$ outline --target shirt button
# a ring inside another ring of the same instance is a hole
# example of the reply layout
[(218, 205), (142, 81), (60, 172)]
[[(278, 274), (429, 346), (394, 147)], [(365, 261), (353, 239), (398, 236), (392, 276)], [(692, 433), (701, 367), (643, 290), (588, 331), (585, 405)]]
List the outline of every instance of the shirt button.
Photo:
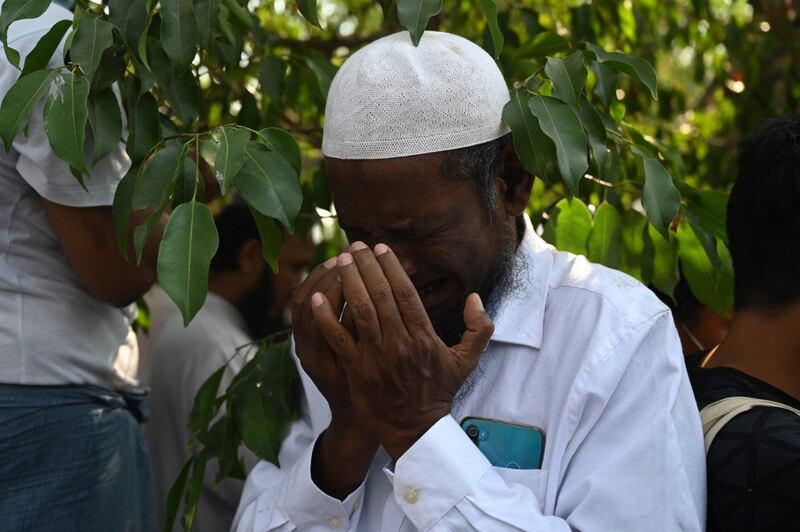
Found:
[(341, 527), (342, 523), (342, 519), (340, 517), (334, 516), (335, 517), (331, 517), (327, 520), (328, 522), (329, 527), (333, 528), (337, 528)]
[(407, 503), (411, 504), (415, 504), (419, 499), (419, 489), (410, 489), (405, 492), (404, 497)]

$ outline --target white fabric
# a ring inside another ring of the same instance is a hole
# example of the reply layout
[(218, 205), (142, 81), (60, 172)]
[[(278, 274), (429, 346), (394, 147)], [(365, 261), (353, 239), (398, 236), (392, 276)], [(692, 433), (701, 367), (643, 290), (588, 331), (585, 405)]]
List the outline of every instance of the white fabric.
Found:
[[(537, 532), (579, 530), (584, 532), (701, 531), (705, 524), (705, 468), (700, 421), (686, 373), (679, 340), (669, 312), (645, 287), (627, 276), (548, 246), (529, 227), (520, 252), (527, 266), (526, 279), (506, 301), (473, 388), (458, 406), (429, 430), (389, 469), (389, 457), (381, 448), (375, 457), (364, 484), (342, 503), (319, 490), (311, 480), (310, 465), (314, 442), (331, 417), (324, 400), (308, 378), (303, 381), (311, 409), (292, 428), (280, 454), (281, 469), (261, 461), (249, 476), (237, 515), (238, 531), (324, 530), (337, 523), (343, 530), (377, 531), (528, 530)], [(493, 467), (461, 429), (458, 421), (469, 415), (541, 427), (547, 433), (542, 470), (521, 470)]]
[[(40, 198), (64, 205), (82, 207), (111, 205), (116, 186), (127, 170), (129, 162), (122, 146), (92, 169), (92, 179), (86, 181), (89, 193), (82, 189), (67, 167), (50, 148), (44, 128), (42, 112), (43, 101), (32, 112), (27, 135), (21, 134), (15, 139), (10, 154), (0, 145), (0, 300), (0, 382), (35, 385), (88, 384), (125, 389), (134, 385), (132, 378), (114, 369), (121, 345), (125, 353), (130, 353), (131, 346), (125, 345), (135, 308), (119, 309), (93, 298), (70, 268)], [(9, 45), (18, 50), (23, 58), (57, 21), (72, 18), (72, 13), (53, 4), (40, 18), (12, 23), (9, 34)], [(21, 72), (8, 63), (0, 45), (0, 98), (4, 97)], [(60, 47), (53, 55), (51, 66), (63, 65), (63, 52)]]
[(503, 106), (510, 100), (508, 88), (500, 71), (492, 58), (480, 47), (460, 36), (426, 30), (418, 47), (414, 47), (407, 30), (380, 39), (359, 50), (346, 60), (333, 79), (327, 98), (322, 148), (326, 156), (341, 159), (382, 159), (423, 154), (466, 147), (490, 141), (509, 132), (501, 118)]
[[(252, 350), (242, 349), (233, 357), (236, 348), (251, 341), (242, 317), (230, 303), (210, 291), (205, 303), (188, 327), (184, 327), (181, 313), (160, 288), (154, 287), (145, 298), (159, 321), (153, 323), (158, 335), (149, 342), (142, 342), (142, 358), (151, 362), (149, 403), (151, 414), (150, 421), (144, 426), (150, 449), (153, 478), (154, 513), (156, 525), (162, 527), (165, 519), (165, 503), (168, 492), (188, 457), (189, 434), (187, 429), (196, 393), (208, 377), (231, 359), (224, 373), (220, 389), (227, 387), (252, 354)], [(212, 461), (208, 466), (199, 504), (194, 530), (198, 532), (217, 532), (230, 527), (243, 487), (243, 481), (229, 478), (215, 486), (214, 480), (218, 470), (218, 462)], [(247, 472), (258, 462), (255, 456), (243, 449)], [(181, 530), (180, 525), (176, 523), (175, 530)]]
[(724, 427), (733, 418), (756, 407), (766, 407), (783, 409), (794, 413), (800, 417), (800, 410), (779, 402), (742, 396), (734, 396), (719, 400), (708, 405), (700, 411), (701, 422), (703, 427), (705, 450), (707, 454), (716, 436)]

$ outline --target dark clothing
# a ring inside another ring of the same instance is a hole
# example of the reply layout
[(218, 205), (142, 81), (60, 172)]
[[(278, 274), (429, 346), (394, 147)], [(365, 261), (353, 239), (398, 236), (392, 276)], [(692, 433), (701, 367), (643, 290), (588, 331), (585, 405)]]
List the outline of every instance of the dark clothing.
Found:
[(138, 422), (147, 416), (143, 408), (143, 394), (125, 394), (92, 386), (28, 386), (0, 384), (0, 529), (4, 532), (42, 531), (93, 532), (150, 532), (153, 528), (150, 494), (149, 453)]
[[(756, 407), (735, 417), (718, 433), (707, 454), (708, 494), (708, 532), (797, 532), (800, 528), (800, 416), (786, 410), (768, 407)], [(701, 368), (699, 365), (704, 353), (687, 358), (687, 365), (696, 400), (700, 409), (715, 401), (734, 396), (743, 396), (776, 401), (800, 410), (800, 402), (777, 388), (733, 368)]]

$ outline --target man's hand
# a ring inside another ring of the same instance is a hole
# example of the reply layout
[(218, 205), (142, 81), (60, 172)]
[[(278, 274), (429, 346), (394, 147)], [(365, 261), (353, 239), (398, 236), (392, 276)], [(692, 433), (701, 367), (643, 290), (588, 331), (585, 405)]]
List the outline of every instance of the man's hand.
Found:
[(313, 315), (323, 334), (343, 365), (346, 373), (355, 414), (368, 431), (377, 437), (392, 457), (397, 459), (438, 420), (449, 413), (455, 394), (474, 369), (493, 332), (493, 325), (476, 293), (468, 297), (464, 310), (465, 332), (459, 344), (449, 347), (437, 336), (415, 288), (394, 253), (385, 244), (377, 244), (374, 254), (364, 243), (356, 242), (351, 247), (351, 252), (340, 255), (337, 263), (344, 296), (352, 315), (358, 338), (339, 322), (337, 310), (338, 299), (331, 300), (326, 293), (318, 290), (312, 296)]
[(312, 477), (317, 486), (331, 496), (343, 499), (361, 483), (366, 475), (378, 445), (377, 440), (363, 428), (355, 416), (344, 371), (337, 357), (328, 344), (314, 320), (310, 302), (313, 293), (323, 293), (337, 319), (344, 305), (341, 280), (336, 269), (336, 259), (334, 258), (316, 268), (294, 292), (292, 302), (292, 325), (296, 352), (305, 370), (328, 402), (332, 412), (331, 424), (318, 440), (312, 459)]

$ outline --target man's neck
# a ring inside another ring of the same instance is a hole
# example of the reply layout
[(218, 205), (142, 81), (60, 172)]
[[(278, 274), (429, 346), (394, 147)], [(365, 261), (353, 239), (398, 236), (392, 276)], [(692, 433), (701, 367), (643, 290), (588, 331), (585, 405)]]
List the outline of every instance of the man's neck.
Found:
[(734, 317), (727, 335), (709, 361), (706, 367), (733, 367), (784, 391), (795, 398), (800, 399), (800, 304), (796, 304), (774, 314), (748, 309), (738, 311)]

